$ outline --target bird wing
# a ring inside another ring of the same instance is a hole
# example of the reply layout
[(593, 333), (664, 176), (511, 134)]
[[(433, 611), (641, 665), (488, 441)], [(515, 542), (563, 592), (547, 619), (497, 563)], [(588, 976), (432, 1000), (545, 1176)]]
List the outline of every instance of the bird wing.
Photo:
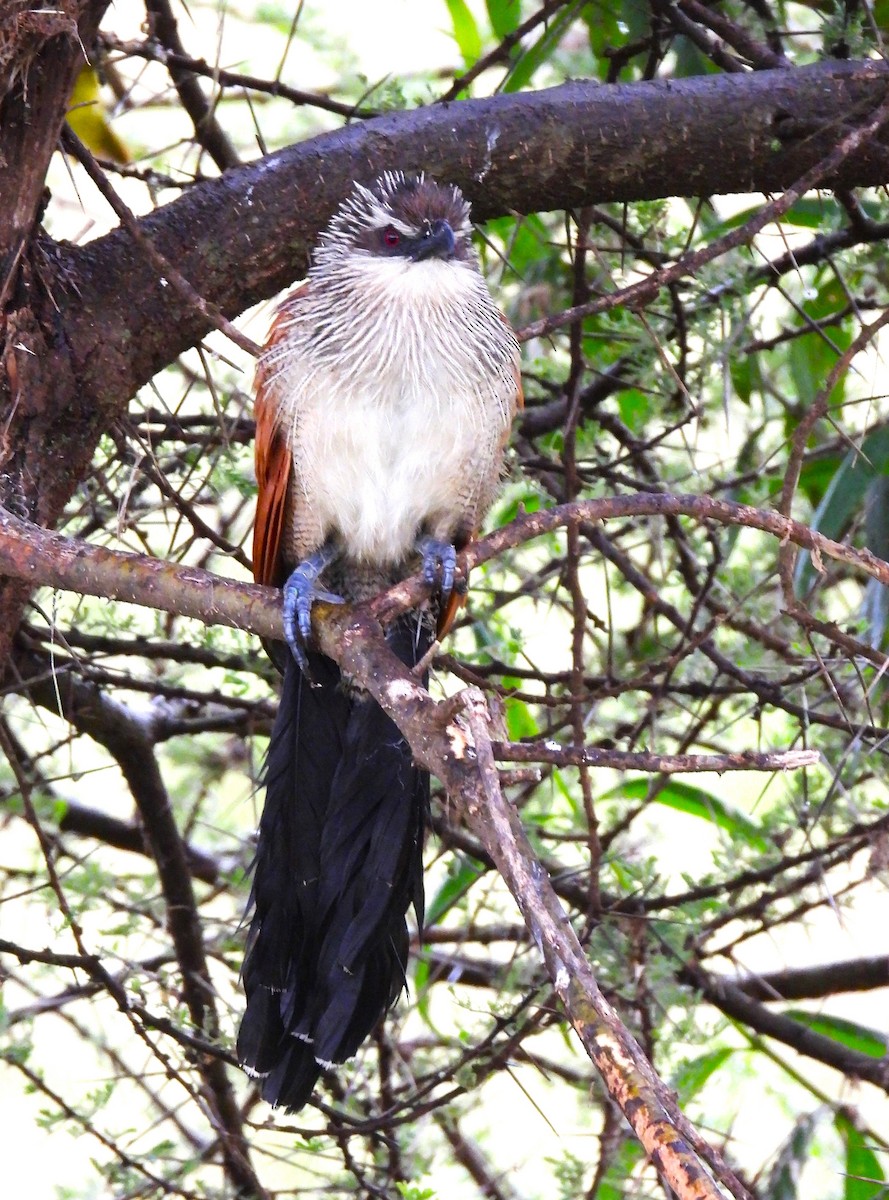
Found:
[(286, 337), (287, 319), (291, 302), (304, 293), (308, 285), (304, 284), (293, 292), (279, 309), (274, 319), (257, 369), (255, 391), (255, 466), (258, 491), (254, 529), (253, 558), (254, 579), (259, 583), (274, 586), (282, 586), (286, 575), (284, 556), (287, 508), (293, 470), (293, 460), (287, 437), (279, 418), (279, 408), (272, 381), (274, 356), (269, 354)]
[(282, 551), (284, 538), (286, 505), (292, 468), (292, 459), (286, 440), (277, 424), (275, 407), (259, 379), (255, 409), (256, 428), (255, 455), (258, 492), (254, 531), (253, 556), (253, 572), (257, 583), (280, 587), (283, 575)]

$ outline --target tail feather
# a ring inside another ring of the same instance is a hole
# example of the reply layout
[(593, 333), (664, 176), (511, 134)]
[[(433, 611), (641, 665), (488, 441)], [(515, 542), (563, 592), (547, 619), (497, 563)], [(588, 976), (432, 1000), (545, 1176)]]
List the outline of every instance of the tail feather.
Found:
[[(344, 689), (336, 664), (321, 655), (309, 654), (314, 687), (303, 678), (295, 662), (288, 663), (266, 767), (266, 801), (261, 820), (251, 902), (254, 908), (243, 972), (247, 1004), (238, 1039), (238, 1056), (248, 1071), (263, 1077), (263, 1098), (294, 1111), (306, 1102), (323, 1067), (350, 1058), (404, 987), (408, 952), (407, 911), (412, 904), (423, 922), (422, 845), (429, 790), (428, 775), (413, 764), (410, 751), (396, 726), (370, 697)], [(412, 616), (390, 630), (389, 643), (405, 664), (415, 665), (427, 648), (432, 635)]]

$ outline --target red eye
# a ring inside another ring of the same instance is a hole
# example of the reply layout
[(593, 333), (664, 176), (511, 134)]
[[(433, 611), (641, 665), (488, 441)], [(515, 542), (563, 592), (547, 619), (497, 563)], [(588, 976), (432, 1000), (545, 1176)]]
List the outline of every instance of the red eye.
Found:
[(388, 247), (396, 247), (401, 242), (401, 235), (394, 227), (390, 225), (383, 232), (382, 236), (384, 244)]

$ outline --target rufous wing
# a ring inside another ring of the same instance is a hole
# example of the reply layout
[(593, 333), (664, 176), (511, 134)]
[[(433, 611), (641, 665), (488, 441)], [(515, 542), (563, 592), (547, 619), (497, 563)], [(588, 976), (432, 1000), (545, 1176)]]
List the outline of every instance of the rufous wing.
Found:
[(260, 386), (257, 391), (255, 411), (256, 419), (255, 455), (258, 490), (254, 530), (253, 555), (253, 571), (255, 580), (259, 583), (274, 586), (282, 585), (284, 572), (282, 550), (284, 542), (285, 516), (292, 464), (290, 450), (275, 421), (274, 412), (269, 411), (272, 407)]
[[(272, 372), (262, 358), (257, 369), (255, 395), (255, 467), (258, 491), (254, 530), (253, 555), (253, 574), (258, 583), (279, 587), (284, 581), (286, 571), (283, 557), (288, 503), (293, 465), (291, 452), (279, 419), (278, 402), (270, 376)], [(285, 302), (272, 324), (265, 351), (271, 350), (286, 337)]]

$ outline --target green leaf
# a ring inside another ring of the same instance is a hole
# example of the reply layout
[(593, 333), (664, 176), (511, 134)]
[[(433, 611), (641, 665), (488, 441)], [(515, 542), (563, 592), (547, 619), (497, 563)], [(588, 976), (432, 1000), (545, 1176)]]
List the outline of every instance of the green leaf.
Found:
[(673, 48), (675, 56), (675, 74), (679, 77), (690, 77), (717, 73), (718, 69), (712, 61), (697, 45), (684, 36), (680, 36), (676, 40)]
[[(840, 540), (856, 516), (874, 499), (879, 499), (880, 490), (872, 488), (876, 480), (889, 474), (889, 425), (875, 430), (865, 437), (858, 448), (849, 451), (836, 471), (811, 521), (812, 528), (834, 540)], [(804, 596), (814, 580), (815, 570), (809, 554), (800, 554), (798, 558), (794, 575), (794, 587), (797, 595)]]
[(889, 509), (886, 504), (889, 500), (889, 475), (883, 473), (875, 478), (868, 493), (865, 511), (865, 539), (867, 547), (884, 559), (889, 557)]
[(833, 1040), (858, 1053), (877, 1058), (885, 1057), (888, 1049), (886, 1035), (852, 1021), (822, 1013), (816, 1014), (803, 1010), (791, 1009), (782, 1014), (804, 1025), (809, 1029)]
[(435, 1189), (427, 1187), (422, 1187), (418, 1185), (399, 1181), (395, 1185), (401, 1200), (435, 1200), (436, 1194)]
[[(798, 397), (803, 401), (811, 399), (819, 392), (842, 352), (851, 344), (851, 324), (845, 320), (823, 330), (812, 332), (796, 338), (787, 345), (787, 359)], [(805, 316), (813, 321), (832, 318), (846, 306), (847, 298), (832, 275), (818, 290), (807, 294), (804, 306)], [(831, 398), (837, 403), (841, 400), (845, 385), (845, 373), (832, 389)]]
[(464, 0), (445, 0), (451, 19), (453, 35), (465, 64), (470, 65), (477, 61), (482, 52), (482, 38), (476, 21)]
[(726, 1061), (735, 1051), (729, 1047), (723, 1047), (682, 1063), (673, 1080), (673, 1084), (683, 1106), (696, 1096), (710, 1077), (723, 1066)]
[[(744, 814), (713, 794), (698, 787), (672, 779), (656, 794), (655, 801), (666, 806), (713, 823), (732, 837), (743, 841), (763, 852), (767, 850), (769, 845), (759, 826)], [(647, 779), (632, 779), (605, 793), (603, 798), (624, 798), (640, 801), (645, 799), (649, 792), (651, 782)]]
[[(838, 211), (835, 203), (819, 200), (810, 200), (802, 199), (791, 207), (781, 218), (782, 222), (797, 226), (822, 230), (830, 223), (830, 217)], [(701, 216), (702, 225), (706, 227), (708, 235), (717, 235), (741, 226), (757, 215), (760, 209), (754, 205), (722, 219), (714, 220), (712, 216), (702, 211)]]
[[(813, 333), (795, 338), (788, 346), (787, 356), (795, 391), (801, 402), (810, 402), (817, 395), (837, 361), (839, 346), (835, 349), (822, 333)], [(845, 374), (835, 384), (830, 394), (832, 402), (839, 404), (843, 396), (845, 381)]]
[(630, 388), (620, 392), (617, 398), (621, 419), (633, 433), (640, 433), (652, 417), (652, 405), (651, 398), (645, 393), (636, 389)]
[(520, 0), (487, 0), (486, 6), (488, 15), (494, 34), (501, 39), (515, 30), (519, 23), (521, 15), (521, 5)]
[(805, 198), (796, 202), (781, 218), (782, 222), (804, 228), (808, 228), (823, 231), (829, 222), (831, 215), (837, 213), (837, 207), (835, 203), (825, 199), (817, 198)]
[(591, 50), (597, 58), (604, 60), (603, 64), (607, 71), (609, 65), (604, 53), (606, 49), (618, 47), (645, 37), (649, 33), (651, 17), (649, 6), (642, 0), (621, 0), (621, 4), (613, 8), (597, 4), (585, 4), (580, 15), (587, 27)]
[[(889, 476), (881, 475), (874, 479), (867, 494), (865, 509), (865, 544), (872, 552), (885, 560), (889, 555)], [(871, 645), (881, 646), (889, 618), (889, 589), (875, 579), (869, 578), (865, 587), (862, 614), (866, 624), (866, 635)]]
[(524, 738), (530, 738), (536, 736), (538, 728), (527, 703), (509, 696), (504, 703), (508, 736), (510, 741), (520, 741)]
[(485, 867), (476, 860), (464, 855), (455, 855), (454, 865), (447, 878), (427, 907), (424, 923), (426, 927), (431, 927), (439, 923), (450, 910), (471, 888), (486, 871)]
[(597, 1200), (626, 1200), (629, 1195), (635, 1194), (635, 1190), (628, 1186), (634, 1169), (645, 1160), (644, 1150), (634, 1138), (625, 1140), (608, 1167), (596, 1193)]
[(867, 1144), (863, 1133), (845, 1112), (839, 1111), (834, 1118), (834, 1124), (843, 1141), (845, 1148), (845, 1181), (843, 1200), (888, 1200), (889, 1192), (879, 1160)]
[(799, 488), (815, 508), (820, 504), (836, 473), (842, 460), (836, 455), (826, 455), (810, 459), (802, 467), (799, 478)]
[(813, 1113), (803, 1115), (797, 1120), (791, 1133), (783, 1145), (762, 1193), (771, 1200), (798, 1200), (801, 1195), (798, 1186), (803, 1168), (810, 1159), (810, 1148), (817, 1126), (823, 1117), (823, 1110), (818, 1109)]
[(877, 26), (882, 30), (889, 28), (889, 0), (876, 0), (873, 9), (873, 18)]
[(578, 11), (583, 5), (583, 0), (576, 0), (559, 13), (537, 41), (526, 50), (518, 59), (509, 74), (503, 88), (504, 92), (516, 92), (525, 87), (542, 64), (553, 55), (566, 29), (575, 19)]
[(517, 495), (495, 513), (495, 527), (499, 528), (508, 524), (522, 513), (530, 513), (537, 512), (541, 507), (541, 498), (539, 494), (529, 491)]
[(413, 989), (416, 1000), (416, 1008), (420, 1017), (430, 1029), (437, 1030), (431, 1018), (429, 983), (431, 973), (429, 961), (422, 957), (414, 958)]
[(737, 395), (745, 404), (749, 404), (755, 391), (759, 394), (762, 390), (763, 378), (758, 355), (750, 354), (731, 354), (729, 358), (729, 372), (733, 387)]

